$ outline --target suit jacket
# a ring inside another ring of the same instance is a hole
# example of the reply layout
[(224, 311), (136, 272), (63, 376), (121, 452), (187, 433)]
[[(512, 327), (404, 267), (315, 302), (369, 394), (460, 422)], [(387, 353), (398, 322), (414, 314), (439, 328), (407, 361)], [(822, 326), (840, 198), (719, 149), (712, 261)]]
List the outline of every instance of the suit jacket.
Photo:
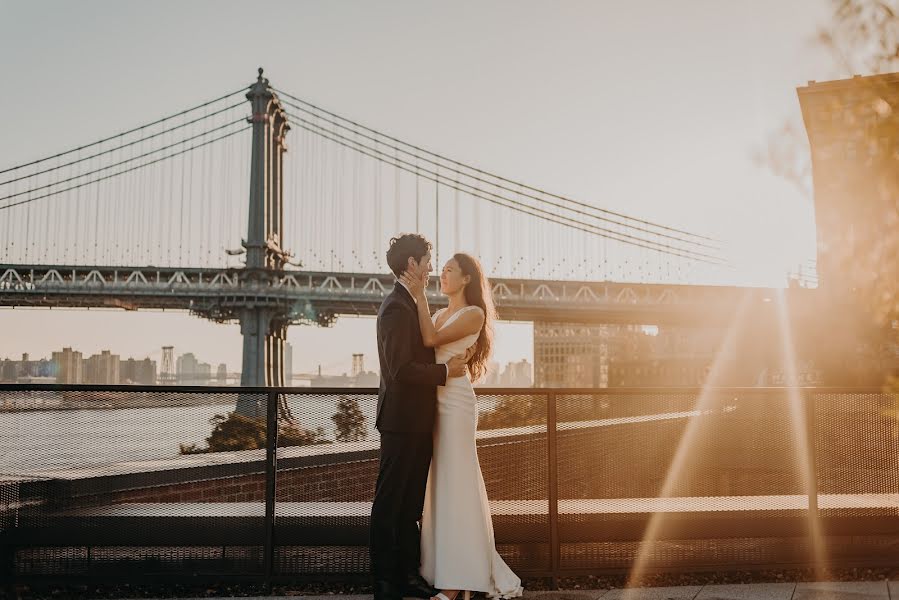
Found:
[(381, 375), (376, 420), (376, 428), (381, 431), (404, 432), (428, 432), (433, 430), (437, 399), (437, 386), (445, 385), (447, 372), (445, 365), (435, 363), (435, 349), (425, 347), (422, 339), (415, 301), (407, 290), (397, 281), (392, 292), (386, 297), (379, 308), (377, 320), (377, 340)]

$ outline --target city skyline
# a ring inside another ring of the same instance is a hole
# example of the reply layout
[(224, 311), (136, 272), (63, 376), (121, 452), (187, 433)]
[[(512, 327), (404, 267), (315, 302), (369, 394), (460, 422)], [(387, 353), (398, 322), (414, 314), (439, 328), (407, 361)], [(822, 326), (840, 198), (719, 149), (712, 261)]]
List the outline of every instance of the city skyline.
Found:
[[(149, 361), (161, 377), (161, 361), (154, 360), (148, 355), (142, 357), (124, 355), (112, 349), (104, 348), (93, 354), (81, 352), (76, 345), (64, 346), (58, 351), (54, 350), (49, 355), (33, 355), (27, 352), (6, 356), (0, 355), (0, 364), (11, 362), (54, 363), (56, 371), (52, 375), (59, 376), (69, 367), (59, 364), (69, 362), (75, 356), (75, 360), (86, 363), (90, 359), (104, 355), (111, 355), (124, 363), (128, 361)], [(175, 355), (175, 375), (183, 373), (198, 374), (197, 366), (208, 368), (207, 378), (211, 381), (221, 378), (222, 371), (229, 376), (239, 375), (239, 371), (229, 370), (226, 363), (206, 363), (192, 351), (177, 352), (177, 348), (172, 347)], [(378, 375), (378, 367), (366, 368), (365, 353), (351, 353), (352, 371), (326, 371), (320, 363), (314, 370), (297, 372), (292, 369), (292, 363), (288, 367), (285, 377), (290, 378), (288, 374), (301, 378), (328, 377), (355, 377), (359, 375)], [(525, 367), (532, 370), (533, 366), (526, 358), (502, 364), (491, 359), (485, 384), (492, 382), (498, 385), (502, 381), (520, 380), (523, 374), (521, 369)], [(292, 356), (293, 351), (292, 345), (287, 344), (286, 356)], [(88, 381), (85, 376), (84, 383), (104, 383), (97, 381)], [(532, 373), (528, 370), (528, 377), (532, 377)], [(0, 371), (0, 381), (4, 373)], [(81, 380), (68, 383), (81, 383)], [(159, 350), (165, 351), (165, 346)]]
[[(8, 335), (0, 339), (0, 356), (20, 356), (24, 351), (34, 356), (47, 355), (59, 348), (77, 343), (88, 354), (113, 346), (123, 355), (144, 356), (160, 361), (162, 346), (193, 347), (211, 363), (227, 363), (233, 371), (240, 371), (241, 349), (238, 324), (215, 324), (182, 312), (145, 311), (137, 313), (118, 310), (36, 309), (0, 309), (0, 320), (4, 320)], [(341, 317), (331, 329), (297, 326), (288, 329), (288, 341), (293, 347), (295, 372), (313, 373), (320, 363), (327, 374), (351, 373), (353, 351), (366, 354), (367, 361), (376, 361), (377, 351), (374, 332), (375, 320), (369, 317)], [(496, 351), (493, 359), (503, 364), (524, 358), (533, 361), (532, 323), (499, 322), (496, 326)], [(352, 340), (353, 347), (338, 346), (336, 340)], [(143, 331), (143, 338), (127, 334), (136, 327)], [(97, 336), (96, 331), (104, 331), (107, 335)], [(37, 330), (36, 319), (41, 325)]]

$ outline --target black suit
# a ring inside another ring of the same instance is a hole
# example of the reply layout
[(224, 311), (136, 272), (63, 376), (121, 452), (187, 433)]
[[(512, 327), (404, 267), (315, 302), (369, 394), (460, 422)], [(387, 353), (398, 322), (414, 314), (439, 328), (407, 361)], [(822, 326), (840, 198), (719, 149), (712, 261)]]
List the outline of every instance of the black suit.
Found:
[(371, 554), (372, 570), (376, 580), (399, 582), (412, 573), (417, 574), (420, 564), (420, 536), (417, 522), (422, 514), (427, 476), (432, 454), (432, 435), (436, 411), (437, 386), (446, 384), (447, 366), (435, 364), (435, 350), (424, 346), (415, 303), (408, 291), (397, 282), (394, 289), (382, 303), (377, 317), (377, 339), (381, 374), (376, 423), (380, 436), (380, 465), (371, 518)]

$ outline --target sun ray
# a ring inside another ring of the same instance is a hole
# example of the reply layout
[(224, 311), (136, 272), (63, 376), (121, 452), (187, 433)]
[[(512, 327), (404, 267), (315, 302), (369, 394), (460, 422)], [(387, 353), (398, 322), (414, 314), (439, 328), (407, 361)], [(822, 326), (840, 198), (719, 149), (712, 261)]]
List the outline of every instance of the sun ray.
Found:
[[(752, 295), (747, 293), (743, 295), (712, 364), (707, 378), (693, 408), (694, 416), (690, 418), (669, 466), (659, 497), (670, 496), (675, 486), (680, 480), (691, 457), (690, 453), (703, 418), (711, 408), (715, 385), (720, 379), (728, 354), (727, 349), (732, 347), (740, 330), (742, 322), (750, 308)], [(651, 515), (628, 578), (628, 587), (635, 587), (647, 570), (650, 546), (660, 531), (665, 518), (665, 513), (657, 512)]]
[[(816, 474), (809, 449), (816, 441), (809, 437), (806, 403), (812, 401), (799, 390), (798, 372), (796, 366), (796, 357), (786, 299), (783, 290), (777, 290), (775, 305), (777, 312), (781, 349), (781, 354), (787, 387), (789, 410), (793, 432), (794, 453), (804, 488), (809, 497), (817, 493), (815, 482)], [(813, 563), (817, 575), (824, 576), (827, 566), (827, 556), (824, 538), (819, 517), (813, 506), (808, 506), (807, 513)]]

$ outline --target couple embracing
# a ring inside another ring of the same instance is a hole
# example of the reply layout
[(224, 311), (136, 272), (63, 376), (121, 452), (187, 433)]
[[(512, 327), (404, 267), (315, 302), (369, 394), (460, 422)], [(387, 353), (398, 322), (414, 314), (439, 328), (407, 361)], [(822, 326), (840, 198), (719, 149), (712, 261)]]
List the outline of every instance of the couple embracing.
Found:
[(386, 259), (397, 280), (393, 291), (385, 298), (378, 312), (377, 337), (381, 374), (376, 423), (380, 436), (380, 465), (371, 518), (371, 558), (376, 600), (397, 600), (402, 597), (435, 598), (439, 600), (467, 600), (471, 592), (483, 592), (490, 598), (513, 598), (522, 594), (521, 581), (496, 552), (488, 501), (476, 451), (477, 406), (472, 383), (484, 374), (491, 349), (494, 312), (491, 291), (477, 259), (465, 254), (455, 254), (443, 267), (440, 277), (441, 292), (448, 298), (448, 307), (431, 314), (425, 292), (431, 267), (431, 245), (422, 235), (406, 234), (391, 240)]

